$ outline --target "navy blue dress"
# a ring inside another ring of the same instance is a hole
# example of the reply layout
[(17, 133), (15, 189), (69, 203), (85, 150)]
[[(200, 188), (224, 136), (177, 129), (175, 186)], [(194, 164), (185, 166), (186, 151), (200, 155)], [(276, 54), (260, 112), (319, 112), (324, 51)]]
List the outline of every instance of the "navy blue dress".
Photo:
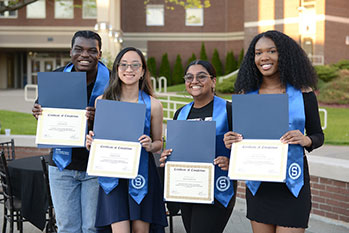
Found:
[(163, 197), (163, 190), (153, 156), (150, 152), (149, 154), (148, 167), (149, 165), (148, 174), (149, 183), (148, 192), (140, 204), (138, 205), (128, 193), (129, 179), (119, 179), (119, 185), (107, 195), (101, 187), (99, 189), (99, 193), (97, 210), (96, 223), (97, 232), (105, 233), (108, 232), (112, 232), (111, 227), (112, 223), (128, 220), (141, 220), (150, 223), (150, 233), (163, 233), (165, 232), (164, 228), (167, 226), (167, 222)]

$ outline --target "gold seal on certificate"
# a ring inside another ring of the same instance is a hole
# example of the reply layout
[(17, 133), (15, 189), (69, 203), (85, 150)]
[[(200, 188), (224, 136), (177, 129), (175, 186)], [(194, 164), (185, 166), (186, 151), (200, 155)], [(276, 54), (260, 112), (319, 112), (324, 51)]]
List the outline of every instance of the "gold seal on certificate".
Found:
[(94, 139), (91, 146), (87, 170), (88, 175), (111, 177), (132, 179), (136, 177), (138, 173), (141, 151), (142, 148), (140, 142), (132, 142), (112, 140)]
[(286, 171), (288, 151), (288, 144), (281, 143), (280, 140), (259, 140), (245, 139), (242, 141), (237, 143), (233, 143), (231, 150), (231, 152), (228, 175), (230, 179), (241, 180), (265, 181), (280, 182), (284, 182), (286, 178)]
[(86, 114), (86, 110), (71, 109), (53, 108), (42, 108), (42, 115), (39, 116), (38, 120), (36, 136), (36, 144), (52, 145), (61, 146), (71, 146), (84, 147), (87, 121), (85, 114)]
[(213, 164), (209, 163), (180, 162), (175, 162), (167, 161), (165, 167), (165, 172), (164, 193), (164, 197), (166, 201), (184, 202), (195, 203), (212, 204), (214, 199), (214, 168)]

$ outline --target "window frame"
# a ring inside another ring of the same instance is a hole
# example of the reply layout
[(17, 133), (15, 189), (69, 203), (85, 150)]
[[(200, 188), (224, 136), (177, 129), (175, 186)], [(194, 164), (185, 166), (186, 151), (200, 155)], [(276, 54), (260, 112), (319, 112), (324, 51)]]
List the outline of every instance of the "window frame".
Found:
[[(185, 26), (196, 26), (201, 27), (199, 26), (204, 26), (204, 8), (189, 8), (185, 9)], [(199, 12), (201, 19), (202, 20), (198, 23), (192, 23), (188, 22), (188, 16), (189, 10), (199, 10), (202, 12)]]
[[(5, 19), (17, 19), (18, 17), (18, 11), (16, 10), (12, 11), (6, 11), (2, 13), (3, 15), (0, 14), (0, 18)], [(0, 2), (7, 3), (12, 0), (0, 0)], [(12, 12), (16, 15), (10, 15), (10, 12)]]
[[(39, 1), (30, 4), (26, 6), (26, 18), (29, 19), (45, 19), (46, 17), (46, 0), (37, 0)], [(30, 9), (30, 8), (35, 7), (31, 4), (38, 4), (39, 2), (43, 2), (44, 10), (43, 8), (44, 14), (44, 15), (39, 17), (35, 16), (28, 17), (29, 14), (28, 13)]]
[[(165, 26), (165, 12), (164, 5), (162, 4), (148, 4), (146, 8), (146, 17), (145, 22), (146, 20), (146, 26)], [(162, 22), (158, 23), (149, 23), (148, 20), (149, 14), (149, 10), (155, 10), (157, 9), (161, 11), (162, 11)]]
[[(97, 19), (97, 1), (95, 0), (82, 0), (82, 18), (85, 19)], [(85, 16), (84, 9), (85, 9), (84, 6), (86, 3), (84, 2), (91, 2), (93, 1), (95, 2), (96, 10), (96, 15), (94, 16)]]
[[(55, 0), (54, 3), (54, 18), (57, 19), (74, 19), (74, 0)], [(60, 2), (71, 2), (72, 14), (70, 18), (70, 16), (68, 17), (64, 17), (60, 16), (58, 17), (57, 13), (59, 13), (55, 10), (57, 10), (56, 4)]]

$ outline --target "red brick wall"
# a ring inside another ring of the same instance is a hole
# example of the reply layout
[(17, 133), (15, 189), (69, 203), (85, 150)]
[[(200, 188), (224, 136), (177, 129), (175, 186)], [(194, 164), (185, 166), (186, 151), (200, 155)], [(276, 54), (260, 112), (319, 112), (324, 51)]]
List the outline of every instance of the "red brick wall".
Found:
[(42, 148), (28, 147), (15, 147), (15, 158), (18, 159), (29, 157), (37, 156), (46, 155), (50, 153), (50, 149), (46, 148)]
[[(317, 215), (336, 220), (345, 222), (349, 222), (349, 182), (345, 182), (337, 181), (329, 179), (311, 176), (311, 182), (312, 204), (312, 209), (311, 213)], [(245, 199), (245, 188), (246, 190), (245, 182), (238, 181), (237, 197)]]

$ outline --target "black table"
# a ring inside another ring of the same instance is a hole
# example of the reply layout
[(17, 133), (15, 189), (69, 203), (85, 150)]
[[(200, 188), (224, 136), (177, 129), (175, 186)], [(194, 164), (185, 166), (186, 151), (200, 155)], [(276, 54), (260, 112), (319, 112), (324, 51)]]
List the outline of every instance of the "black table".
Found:
[[(46, 217), (46, 211), (48, 207), (48, 196), (45, 182), (42, 169), (41, 163), (40, 156), (32, 157), (14, 160), (9, 162), (8, 165), (13, 192), (13, 195), (20, 199), (22, 203), (22, 216), (35, 226), (41, 230), (45, 229)], [(46, 161), (48, 160), (48, 156), (44, 156)]]

